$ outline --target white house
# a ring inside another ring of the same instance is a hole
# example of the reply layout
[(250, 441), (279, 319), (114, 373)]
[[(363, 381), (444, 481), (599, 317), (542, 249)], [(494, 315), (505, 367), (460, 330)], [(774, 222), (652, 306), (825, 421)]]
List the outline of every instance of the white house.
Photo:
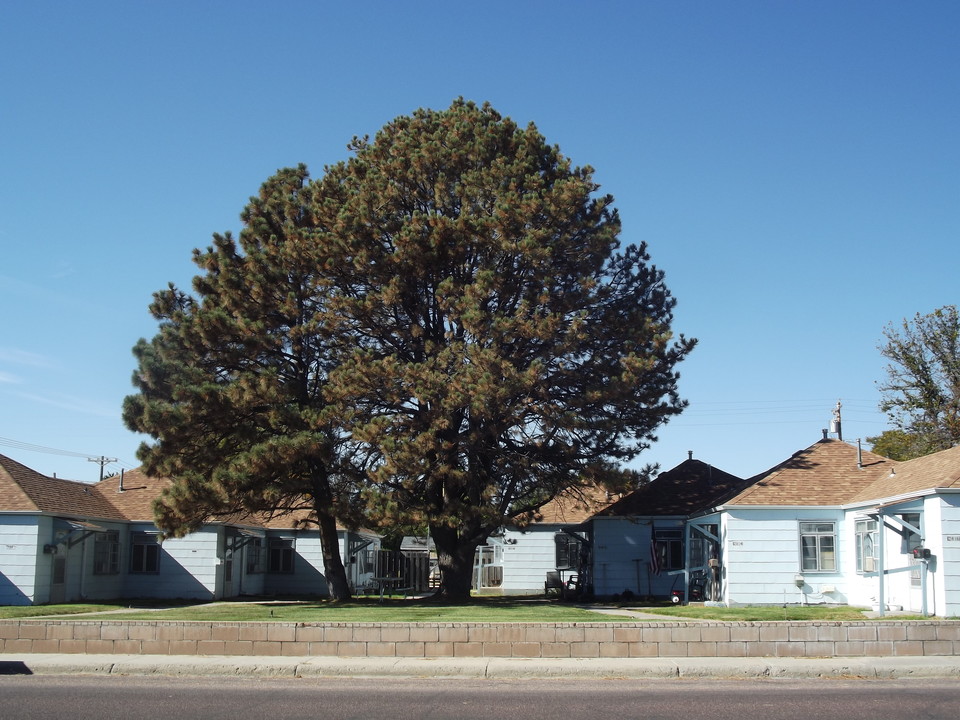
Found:
[[(894, 462), (842, 441), (826, 437), (738, 487), (734, 481), (717, 485), (717, 495), (698, 481), (691, 481), (681, 465), (592, 519), (597, 595), (610, 595), (627, 589), (640, 595), (664, 596), (671, 590), (684, 590), (687, 599), (702, 599), (727, 604), (833, 603), (910, 611), (952, 617), (960, 615), (960, 446), (906, 462)], [(681, 496), (689, 491), (693, 495), (686, 505)]]
[[(0, 606), (120, 598), (217, 599), (247, 595), (309, 594), (325, 596), (327, 590), (318, 532), (309, 526), (307, 514), (224, 518), (184, 537), (163, 539), (152, 520), (152, 504), (169, 481), (148, 477), (137, 470), (92, 485), (44, 476), (0, 454)], [(375, 533), (340, 530), (340, 549), (351, 582), (361, 587), (373, 573), (371, 557), (380, 544)]]
[(687, 529), (691, 518), (745, 487), (746, 481), (694, 458), (691, 453), (687, 460), (594, 515), (590, 522), (593, 540), (594, 589), (597, 596), (632, 595), (639, 597), (667, 598), (674, 592), (685, 592), (685, 570), (695, 557), (697, 566), (705, 566), (716, 553), (709, 526), (687, 538)]
[(523, 527), (508, 525), (500, 534), (490, 537), (485, 545), (478, 548), (475, 558), (474, 588), (481, 593), (512, 595), (527, 595), (544, 593), (548, 575), (553, 573), (561, 585), (585, 589), (592, 585), (591, 573), (589, 525), (585, 524), (591, 516), (619, 498), (594, 485), (583, 488), (570, 489), (540, 508), (535, 521)]
[(713, 509), (712, 516), (721, 527), (723, 588), (719, 600), (729, 604), (794, 602), (841, 603), (956, 617), (960, 609), (960, 447), (904, 462), (894, 462), (835, 439), (824, 439), (756, 478), (748, 489)]

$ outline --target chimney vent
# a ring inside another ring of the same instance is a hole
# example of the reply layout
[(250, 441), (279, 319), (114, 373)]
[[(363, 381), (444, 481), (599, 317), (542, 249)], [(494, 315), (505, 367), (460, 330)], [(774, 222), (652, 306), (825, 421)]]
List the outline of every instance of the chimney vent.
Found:
[(688, 460), (692, 460), (693, 458), (693, 452), (692, 450), (688, 450)]

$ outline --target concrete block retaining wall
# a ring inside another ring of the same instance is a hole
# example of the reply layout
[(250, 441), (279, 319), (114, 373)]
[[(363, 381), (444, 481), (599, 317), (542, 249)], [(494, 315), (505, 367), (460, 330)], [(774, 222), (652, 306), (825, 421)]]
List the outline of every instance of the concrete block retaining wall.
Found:
[(381, 623), (188, 622), (100, 620), (0, 620), (0, 653), (64, 653), (178, 655), (407, 657), (620, 658), (655, 657), (872, 657), (960, 655), (960, 621), (806, 622), (723, 622), (485, 623)]

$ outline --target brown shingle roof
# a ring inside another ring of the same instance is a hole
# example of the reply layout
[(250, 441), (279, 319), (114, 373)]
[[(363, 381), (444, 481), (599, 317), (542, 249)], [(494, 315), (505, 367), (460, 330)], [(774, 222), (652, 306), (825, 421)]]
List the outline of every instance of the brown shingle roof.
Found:
[[(153, 522), (153, 503), (172, 482), (169, 478), (155, 478), (147, 475), (138, 468), (127, 472), (123, 476), (123, 492), (119, 491), (121, 476), (115, 476), (106, 479), (97, 484), (97, 488), (118, 510), (127, 519), (133, 521)], [(276, 529), (287, 529), (297, 526), (313, 514), (305, 510), (297, 510), (286, 513), (276, 513), (272, 516), (266, 513), (255, 515), (241, 512), (217, 517), (217, 521), (227, 523)]]
[(103, 519), (123, 519), (122, 515), (97, 490), (95, 486), (84, 483), (45, 476), (5, 456), (0, 455), (0, 510), (11, 511), (31, 511)]
[[(95, 487), (117, 510), (127, 520), (134, 521), (153, 522), (153, 502), (171, 482), (167, 479), (151, 478), (138, 468), (109, 478), (99, 482)], [(123, 492), (119, 491), (122, 476)]]
[(911, 460), (893, 464), (892, 473), (888, 471), (853, 497), (852, 502), (882, 499), (937, 488), (960, 488), (960, 445), (940, 452)]
[(742, 489), (747, 481), (718, 469), (697, 459), (689, 459), (672, 469), (659, 475), (655, 480), (631, 493), (597, 514), (601, 516), (660, 516), (669, 515), (686, 516), (714, 506), (723, 499)]
[(858, 449), (846, 443), (831, 438), (819, 441), (768, 471), (752, 478), (750, 486), (728, 501), (728, 505), (811, 506), (844, 504), (851, 501), (874, 482), (889, 472), (894, 462), (868, 451), (861, 452), (862, 467), (858, 467)]
[(609, 505), (613, 501), (614, 497), (604, 489), (596, 485), (592, 485), (584, 488), (568, 489), (540, 508), (538, 523), (555, 524), (579, 524)]

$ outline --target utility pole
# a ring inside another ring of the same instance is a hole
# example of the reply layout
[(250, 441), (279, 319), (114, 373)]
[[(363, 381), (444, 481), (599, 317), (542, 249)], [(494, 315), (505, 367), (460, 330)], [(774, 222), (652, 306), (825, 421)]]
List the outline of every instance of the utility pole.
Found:
[(833, 419), (831, 423), (831, 432), (837, 433), (838, 439), (842, 441), (842, 439), (841, 409), (842, 405), (839, 399), (833, 411)]
[(87, 458), (88, 461), (98, 463), (100, 466), (100, 481), (102, 481), (104, 477), (104, 468), (106, 464), (117, 461), (117, 458), (108, 458), (104, 456), (99, 457), (101, 458)]

